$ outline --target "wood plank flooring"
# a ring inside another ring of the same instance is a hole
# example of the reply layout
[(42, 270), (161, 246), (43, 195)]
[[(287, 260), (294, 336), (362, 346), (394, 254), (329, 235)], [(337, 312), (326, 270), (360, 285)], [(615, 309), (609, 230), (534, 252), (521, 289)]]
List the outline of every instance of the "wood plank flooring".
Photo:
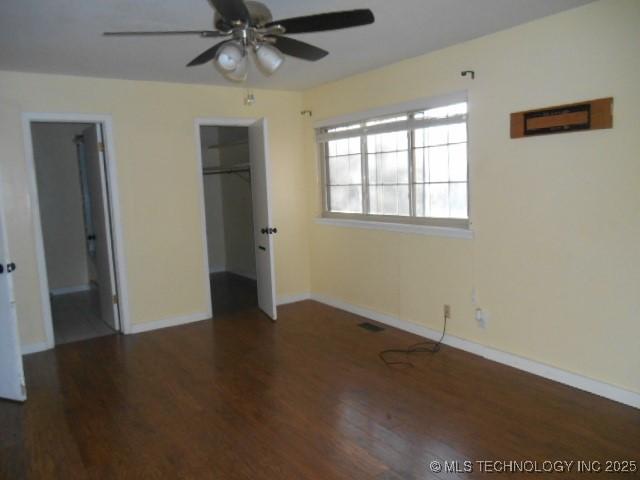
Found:
[[(379, 350), (414, 343), (418, 337), (389, 328), (374, 334), (356, 326), (363, 318), (311, 301), (279, 307), (279, 320), (274, 324), (254, 307), (219, 315), (217, 319), (131, 336), (109, 336), (60, 346), (53, 350), (24, 357), (29, 399), (24, 405), (0, 401), (0, 478), (15, 479), (146, 479), (376, 479), (487, 478), (478, 473), (430, 473), (429, 463), (434, 460), (571, 460), (640, 459), (640, 411), (445, 346), (438, 354), (411, 357), (416, 368), (388, 368), (377, 357)], [(576, 474), (500, 474), (495, 478), (590, 478)], [(638, 478), (631, 473), (614, 478)], [(612, 478), (604, 473), (593, 478)]]

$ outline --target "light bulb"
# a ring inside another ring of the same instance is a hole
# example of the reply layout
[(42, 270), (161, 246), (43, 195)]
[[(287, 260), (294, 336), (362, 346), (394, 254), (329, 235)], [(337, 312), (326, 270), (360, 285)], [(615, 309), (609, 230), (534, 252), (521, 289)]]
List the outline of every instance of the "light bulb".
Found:
[(280, 51), (272, 45), (266, 44), (262, 44), (255, 49), (256, 56), (258, 65), (265, 74), (270, 75), (280, 68), (284, 60), (284, 57)]
[(229, 79), (236, 82), (242, 82), (247, 79), (248, 69), (248, 60), (246, 55), (241, 57), (234, 70), (230, 71), (223, 72), (224, 76)]
[(224, 72), (233, 72), (239, 64), (244, 56), (244, 52), (241, 46), (235, 42), (228, 42), (222, 46), (218, 52), (215, 63)]

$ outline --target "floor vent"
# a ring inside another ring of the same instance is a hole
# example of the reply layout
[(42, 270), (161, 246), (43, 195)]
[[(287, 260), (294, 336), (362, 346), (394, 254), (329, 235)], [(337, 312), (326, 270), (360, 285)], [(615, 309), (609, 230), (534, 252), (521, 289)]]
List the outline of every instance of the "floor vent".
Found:
[(368, 322), (365, 322), (358, 324), (358, 326), (366, 330), (373, 332), (379, 332), (385, 330), (385, 328), (379, 326)]

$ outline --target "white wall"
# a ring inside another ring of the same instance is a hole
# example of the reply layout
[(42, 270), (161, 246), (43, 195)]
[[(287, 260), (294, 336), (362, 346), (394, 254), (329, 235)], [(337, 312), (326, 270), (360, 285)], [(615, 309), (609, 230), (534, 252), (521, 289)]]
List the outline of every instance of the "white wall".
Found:
[(81, 190), (76, 146), (73, 142), (74, 137), (80, 134), (89, 125), (83, 124), (55, 123), (35, 123), (32, 127), (33, 149), (36, 168), (43, 237), (46, 258), (47, 272), (50, 290), (87, 286), (89, 282)]

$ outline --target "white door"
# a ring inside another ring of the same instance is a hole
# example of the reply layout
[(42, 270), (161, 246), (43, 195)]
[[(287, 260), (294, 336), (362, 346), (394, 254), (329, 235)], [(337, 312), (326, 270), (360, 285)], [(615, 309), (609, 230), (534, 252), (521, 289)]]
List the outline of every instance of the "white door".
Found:
[(83, 131), (85, 149), (87, 178), (91, 197), (91, 215), (93, 223), (95, 238), (95, 255), (93, 259), (98, 284), (101, 319), (115, 330), (119, 330), (119, 318), (111, 233), (109, 201), (107, 187), (103, 137), (101, 127), (96, 124)]
[(274, 227), (271, 222), (270, 211), (269, 182), (268, 153), (266, 144), (267, 134), (265, 119), (258, 121), (249, 127), (249, 142), (252, 188), (254, 243), (256, 251), (256, 273), (258, 293), (258, 307), (274, 320), (277, 318), (275, 291), (275, 280), (273, 242)]
[(24, 380), (23, 367), (18, 334), (12, 278), (13, 272), (16, 268), (9, 255), (8, 250), (6, 233), (4, 229), (4, 218), (1, 203), (0, 206), (0, 398), (21, 401), (26, 400), (26, 392)]

